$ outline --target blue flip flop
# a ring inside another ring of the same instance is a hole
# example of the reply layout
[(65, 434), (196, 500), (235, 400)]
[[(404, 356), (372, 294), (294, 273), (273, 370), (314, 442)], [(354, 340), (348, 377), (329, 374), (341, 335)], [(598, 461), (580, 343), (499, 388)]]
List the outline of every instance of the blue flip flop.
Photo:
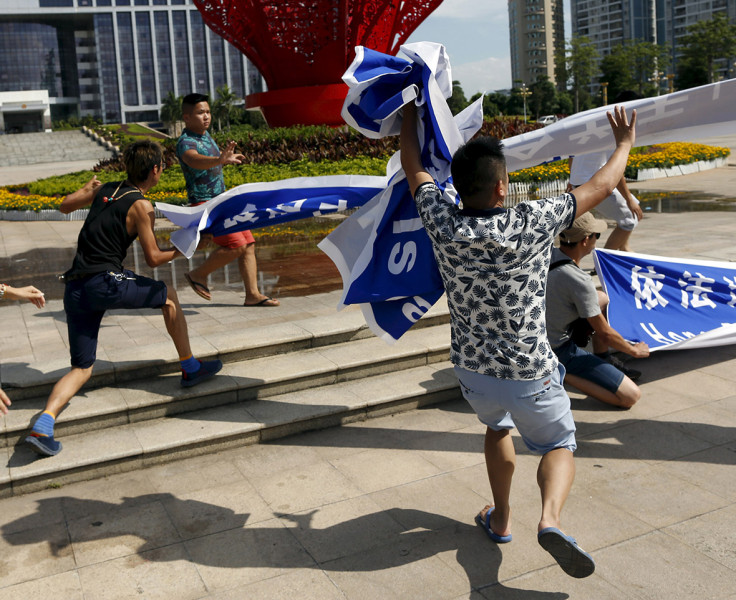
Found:
[(481, 516), (480, 513), (475, 516), (475, 521), (479, 526), (483, 528), (486, 533), (491, 540), (498, 544), (512, 542), (512, 535), (502, 536), (495, 533), (490, 526), (490, 516), (494, 509), (492, 506), (487, 512), (484, 520)]
[(576, 578), (582, 578), (590, 576), (595, 571), (595, 563), (592, 556), (579, 547), (575, 539), (554, 527), (548, 527), (538, 532), (538, 542), (546, 551), (550, 553), (564, 571), (569, 575)]

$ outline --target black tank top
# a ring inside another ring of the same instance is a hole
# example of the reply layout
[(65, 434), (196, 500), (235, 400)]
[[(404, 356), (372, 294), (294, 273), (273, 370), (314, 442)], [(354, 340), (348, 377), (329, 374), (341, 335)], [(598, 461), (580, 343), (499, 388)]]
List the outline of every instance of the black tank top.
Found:
[(82, 277), (108, 271), (120, 272), (124, 269), (122, 264), (128, 249), (137, 236), (129, 236), (126, 226), (126, 217), (131, 206), (137, 201), (145, 198), (138, 189), (126, 183), (115, 182), (105, 184), (98, 189), (78, 238), (78, 249), (71, 268), (64, 277)]

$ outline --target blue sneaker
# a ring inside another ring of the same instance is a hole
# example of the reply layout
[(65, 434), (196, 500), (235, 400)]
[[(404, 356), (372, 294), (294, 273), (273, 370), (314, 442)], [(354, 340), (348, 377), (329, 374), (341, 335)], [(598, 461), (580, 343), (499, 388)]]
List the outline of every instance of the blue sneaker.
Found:
[(55, 440), (53, 436), (40, 437), (40, 436), (29, 435), (25, 439), (25, 441), (33, 451), (42, 456), (56, 456), (62, 449), (62, 444)]
[(182, 369), (181, 387), (191, 387), (209, 379), (221, 370), (223, 365), (220, 360), (206, 361), (199, 360), (200, 367), (195, 373), (188, 373)]

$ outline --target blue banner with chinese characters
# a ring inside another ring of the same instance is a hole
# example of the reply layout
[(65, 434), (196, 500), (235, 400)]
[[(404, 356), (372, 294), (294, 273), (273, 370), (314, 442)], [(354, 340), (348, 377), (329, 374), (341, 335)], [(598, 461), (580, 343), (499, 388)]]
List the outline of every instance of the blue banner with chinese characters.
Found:
[(595, 250), (594, 257), (597, 272), (604, 290), (609, 296), (608, 318), (610, 325), (629, 341), (645, 341), (652, 350), (694, 348), (731, 344), (736, 343), (736, 263), (679, 259), (607, 250)]

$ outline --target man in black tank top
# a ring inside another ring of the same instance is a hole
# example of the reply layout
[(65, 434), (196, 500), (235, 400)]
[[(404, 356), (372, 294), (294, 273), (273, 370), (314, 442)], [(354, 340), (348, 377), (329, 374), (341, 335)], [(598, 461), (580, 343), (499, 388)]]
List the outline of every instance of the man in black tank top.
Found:
[(161, 308), (168, 332), (178, 352), (182, 369), (181, 385), (187, 387), (195, 385), (211, 377), (223, 367), (221, 361), (200, 361), (192, 356), (186, 321), (174, 289), (168, 289), (165, 283), (138, 275), (122, 267), (128, 247), (138, 237), (147, 263), (152, 269), (181, 255), (177, 249), (160, 250), (154, 234), (154, 209), (144, 195), (158, 183), (163, 169), (163, 155), (161, 147), (155, 142), (141, 141), (126, 147), (123, 157), (127, 173), (126, 181), (102, 184), (94, 177), (80, 189), (64, 198), (59, 210), (66, 214), (89, 205), (89, 213), (79, 235), (77, 252), (70, 270), (65, 274), (66, 284), (64, 304), (68, 328), (72, 370), (58, 381), (48, 398), (45, 410), (35, 423), (26, 441), (34, 451), (45, 456), (53, 456), (61, 452), (61, 443), (54, 439), (55, 418), (68, 402), (90, 378), (96, 357), (97, 338), (102, 318), (107, 309)]

